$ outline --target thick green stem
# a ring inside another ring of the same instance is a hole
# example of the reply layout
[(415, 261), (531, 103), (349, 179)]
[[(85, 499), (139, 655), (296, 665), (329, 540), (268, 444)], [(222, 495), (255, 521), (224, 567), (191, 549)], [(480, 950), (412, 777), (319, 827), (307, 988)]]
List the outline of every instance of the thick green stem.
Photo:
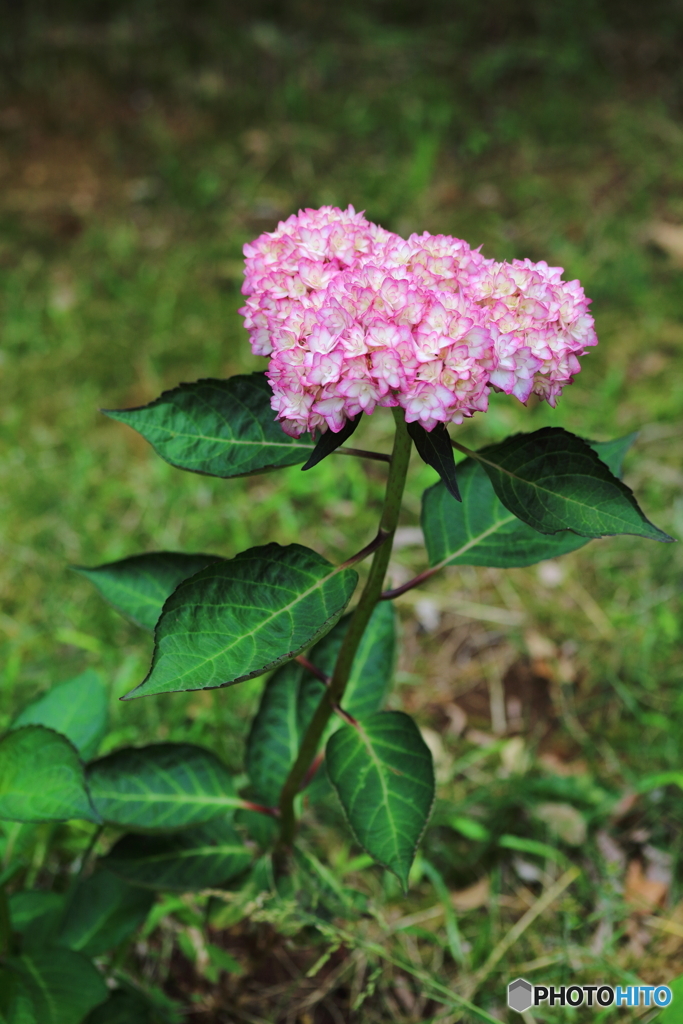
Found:
[(375, 553), (366, 584), (353, 614), (328, 687), (322, 697), (302, 741), (297, 758), (284, 784), (280, 801), (281, 823), (280, 852), (287, 850), (292, 844), (296, 829), (294, 802), (309, 768), (318, 751), (328, 721), (341, 700), (349, 678), (355, 655), (372, 613), (380, 597), (383, 583), (391, 552), (394, 534), (397, 527), (411, 450), (411, 442), (405, 423), (403, 410), (395, 408), (396, 431), (379, 533), (387, 536)]

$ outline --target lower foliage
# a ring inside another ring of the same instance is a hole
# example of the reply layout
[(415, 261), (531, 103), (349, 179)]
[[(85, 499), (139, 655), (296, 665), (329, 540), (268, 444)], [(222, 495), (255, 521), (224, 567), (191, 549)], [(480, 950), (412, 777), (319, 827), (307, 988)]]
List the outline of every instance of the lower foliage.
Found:
[[(237, 780), (214, 752), (189, 743), (160, 743), (96, 756), (107, 731), (107, 688), (93, 671), (62, 684), (21, 712), (0, 744), (0, 820), (5, 823), (5, 857), (0, 904), (0, 1014), (9, 1024), (113, 1024), (118, 1020), (173, 1020), (177, 1010), (150, 987), (131, 982), (121, 967), (134, 934), (177, 894), (200, 894), (214, 928), (244, 919), (267, 921), (286, 933), (307, 930), (327, 947), (326, 957), (345, 944), (413, 973), (433, 1000), (493, 1021), (490, 1014), (426, 976), (353, 926), (373, 916), (365, 895), (344, 885), (298, 834), (303, 810), (310, 825), (332, 805), (368, 858), (392, 872), (407, 892), (419, 843), (435, 802), (433, 755), (411, 716), (385, 704), (392, 684), (397, 640), (393, 598), (449, 564), (519, 566), (564, 554), (597, 537), (622, 532), (667, 542), (670, 538), (647, 520), (620, 476), (622, 459), (633, 437), (596, 445), (555, 427), (519, 435), (475, 453), (451, 440), (444, 426), (434, 437), (395, 409), (396, 431), (392, 454), (351, 451), (388, 464), (386, 497), (376, 538), (339, 566), (301, 544), (256, 546), (232, 558), (164, 552), (137, 555), (81, 571), (120, 612), (155, 634), (151, 671), (124, 699), (177, 691), (228, 686), (270, 673), (247, 740), (244, 776)], [(227, 478), (299, 462), (306, 470), (339, 451), (346, 435), (306, 444), (284, 437), (280, 454), (264, 378), (257, 376), (185, 386), (142, 409), (114, 415), (142, 432), (173, 465)], [(443, 478), (424, 494), (422, 522), (430, 567), (395, 591), (382, 590), (413, 442), (419, 456)], [(75, 821), (90, 839), (53, 892), (26, 885), (26, 855), (40, 829)], [(235, 969), (227, 952), (201, 938), (206, 976)], [(445, 911), (450, 954), (460, 964), (465, 957), (451, 909)], [(373, 555), (359, 600), (346, 614), (360, 579), (354, 566)], [(438, 892), (447, 892), (436, 867), (418, 862)], [(453, 446), (468, 457), (456, 467)], [(93, 960), (105, 968), (111, 994)]]

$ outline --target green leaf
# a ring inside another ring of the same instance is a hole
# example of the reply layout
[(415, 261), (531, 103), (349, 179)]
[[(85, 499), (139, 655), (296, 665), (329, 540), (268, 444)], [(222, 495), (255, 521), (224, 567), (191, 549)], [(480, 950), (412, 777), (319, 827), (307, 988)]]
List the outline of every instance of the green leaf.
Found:
[[(296, 757), (304, 733), (324, 691), (324, 684), (297, 663), (287, 663), (272, 675), (264, 690), (258, 712), (253, 721), (247, 744), (246, 767), (256, 793), (255, 799), (270, 806), (277, 805), (285, 778)], [(396, 626), (395, 611), (390, 602), (380, 602), (373, 612), (354, 659), (344, 699), (344, 708), (356, 718), (375, 712), (383, 701), (393, 670), (396, 641)], [(331, 674), (351, 617), (345, 615), (309, 654), (310, 660), (325, 674)], [(343, 724), (336, 716), (330, 723), (326, 736)]]
[(186, 1017), (185, 1013), (179, 1003), (169, 997), (159, 988), (147, 985), (143, 988), (138, 979), (126, 978), (119, 973), (117, 979), (121, 987), (111, 993), (108, 1000), (90, 1013), (83, 1024), (182, 1024)]
[[(437, 484), (424, 492), (422, 506), (422, 524), (430, 565), (480, 565), (500, 568), (529, 565), (573, 551), (590, 542), (568, 530), (551, 535), (543, 534), (524, 523), (505, 508), (496, 495), (490, 480), (480, 464), (469, 458), (459, 464), (458, 473), (463, 499), (461, 506), (455, 503), (442, 484)], [(623, 457), (637, 435), (632, 434), (609, 442), (591, 443), (591, 447), (614, 473), (620, 473)]]
[(204, 823), (214, 818), (231, 814), (234, 808), (242, 806), (243, 801), (235, 795), (232, 776), (222, 762), (211, 751), (189, 744), (164, 743), (119, 750), (89, 765), (87, 771), (88, 783), (93, 803), (104, 821), (121, 826), (147, 831), (176, 829)]
[(345, 725), (333, 734), (327, 744), (326, 757), (327, 772), (341, 803), (350, 826), (359, 843), (375, 860), (395, 873), (407, 890), (409, 871), (421, 836), (428, 820), (434, 798), (435, 786), (431, 754), (412, 719), (402, 712), (376, 712), (355, 725)]
[(637, 792), (644, 793), (669, 785), (675, 785), (683, 790), (683, 771), (677, 771), (673, 770), (646, 776), (640, 779), (636, 787)]
[[(106, 1000), (109, 992), (99, 972), (84, 955), (65, 949), (54, 947), (27, 955), (8, 959), (5, 964), (17, 977), (19, 984), (30, 1004), (38, 1024), (82, 1024), (84, 1017), (96, 1006)], [(10, 1021), (15, 1024), (11, 1014)]]
[(363, 415), (361, 411), (355, 418), (347, 419), (340, 431), (335, 432), (328, 428), (319, 438), (311, 455), (302, 467), (302, 471), (306, 471), (312, 468), (340, 447), (355, 431)]
[(13, 722), (11, 729), (33, 724), (46, 726), (67, 737), (76, 748), (83, 759), (87, 760), (94, 756), (107, 730), (108, 712), (108, 694), (107, 689), (99, 674), (92, 670), (87, 670), (74, 678), (55, 686), (39, 699), (25, 708)]
[(567, 858), (560, 850), (545, 843), (511, 834), (504, 834), (499, 839), (499, 846), (503, 848), (534, 855), (553, 860), (559, 863), (563, 864), (567, 862)]
[(618, 438), (603, 442), (597, 442), (586, 439), (591, 448), (597, 453), (601, 461), (606, 464), (613, 474), (620, 478), (623, 474), (623, 462), (626, 454), (638, 437), (638, 432), (633, 432)]
[(105, 870), (98, 870), (93, 875), (79, 883), (70, 898), (68, 907), (57, 937), (57, 944), (85, 954), (92, 957), (100, 955), (115, 947), (131, 935), (145, 920), (154, 901), (154, 896), (151, 892), (131, 885), (121, 878)]
[(354, 569), (338, 569), (317, 553), (296, 543), (285, 547), (273, 543), (245, 551), (231, 560), (215, 563), (179, 585), (165, 604), (155, 631), (155, 650), (149, 675), (125, 699), (150, 694), (226, 686), (257, 676), (295, 656), (331, 628), (345, 608), (359, 579)]
[(151, 1010), (147, 1003), (140, 997), (129, 992), (118, 990), (110, 995), (109, 999), (91, 1012), (86, 1019), (85, 1024), (151, 1024)]
[(263, 692), (258, 712), (253, 720), (246, 748), (246, 769), (255, 789), (254, 799), (269, 806), (277, 805), (284, 780), (297, 755), (300, 742), (299, 722), (297, 717), (299, 693), (304, 671), (298, 663), (290, 662), (279, 669), (271, 676)]
[(406, 424), (408, 432), (415, 444), (418, 453), (424, 462), (439, 473), (443, 484), (452, 496), (458, 501), (462, 500), (458, 484), (453, 449), (448, 431), (444, 424), (438, 423), (431, 431), (427, 431), (418, 421)]
[(31, 998), (19, 975), (15, 972), (0, 966), (0, 1024), (39, 1024)]
[(29, 951), (41, 948), (52, 943), (61, 920), (64, 908), (64, 895), (46, 890), (20, 890), (10, 895), (8, 899), (12, 929), (22, 936), (22, 950)]
[(4, 866), (0, 871), (0, 885), (4, 885), (8, 881), (12, 879), (21, 866), (27, 865), (30, 861), (37, 842), (39, 842), (39, 826), (33, 823), (24, 823), (0, 820), (0, 859)]
[(220, 947), (208, 942), (206, 947), (210, 962), (205, 971), (205, 976), (212, 984), (216, 984), (222, 972), (234, 974), (240, 974), (244, 973), (244, 969), (236, 958)]
[(72, 819), (100, 821), (90, 802), (85, 784), (84, 768), (73, 745), (64, 737), (42, 725), (31, 725), (9, 732), (0, 743), (0, 819), (26, 822), (49, 821), (64, 821)]
[(246, 809), (241, 809), (236, 812), (234, 820), (235, 824), (240, 830), (244, 829), (249, 839), (254, 841), (263, 851), (271, 851), (276, 842), (280, 831), (278, 820), (267, 814)]
[(169, 552), (155, 552), (128, 557), (122, 560), (91, 568), (74, 567), (75, 571), (90, 580), (110, 604), (136, 624), (153, 632), (166, 600), (181, 582), (209, 565), (221, 560), (218, 556), (206, 554), (188, 554)]
[(646, 519), (629, 488), (614, 476), (586, 441), (560, 428), (546, 427), (533, 433), (515, 435), (498, 444), (487, 447), (476, 453), (476, 458), (487, 473), (498, 497), (508, 510), (541, 533), (552, 534), (568, 529), (581, 536), (592, 537), (622, 534), (631, 534), (666, 542), (673, 540)]
[(482, 823), (475, 819), (461, 816), (454, 816), (447, 819), (449, 826), (457, 831), (466, 838), (476, 842), (486, 842), (490, 840), (492, 834)]
[(550, 536), (541, 533), (524, 523), (506, 508), (498, 498), (485, 471), (473, 459), (467, 459), (457, 466), (463, 505), (457, 504), (441, 482), (431, 487), (423, 493), (421, 523), (430, 565), (480, 565), (500, 568), (529, 565), (576, 550), (590, 541), (566, 530)]
[[(390, 685), (395, 663), (397, 638), (396, 612), (391, 602), (385, 601), (378, 603), (373, 611), (356, 653), (343, 698), (343, 708), (355, 718), (361, 718), (377, 711), (383, 702)], [(310, 660), (326, 674), (331, 674), (350, 621), (351, 616), (346, 616), (317, 644), (310, 654)], [(342, 724), (340, 719), (335, 718), (332, 727), (335, 729)], [(318, 684), (322, 693), (322, 684), (309, 674), (308, 679)]]
[(125, 410), (102, 410), (110, 417), (127, 424), (142, 434), (164, 460), (181, 469), (224, 478), (230, 478), (294, 465), (305, 461), (314, 447), (311, 439), (295, 439), (286, 435), (276, 420), (270, 404), (272, 391), (264, 373), (255, 373), (222, 380), (207, 379), (180, 386), (163, 394), (147, 406)]
[(682, 1017), (683, 991), (683, 974), (667, 982), (672, 992), (672, 1002), (660, 1012), (654, 1019), (655, 1024), (681, 1024)]
[(183, 891), (194, 891), (221, 885), (245, 871), (253, 858), (230, 825), (223, 821), (218, 820), (199, 827), (165, 835), (148, 836), (131, 834), (121, 838), (103, 860), (105, 866), (133, 884), (150, 888)]

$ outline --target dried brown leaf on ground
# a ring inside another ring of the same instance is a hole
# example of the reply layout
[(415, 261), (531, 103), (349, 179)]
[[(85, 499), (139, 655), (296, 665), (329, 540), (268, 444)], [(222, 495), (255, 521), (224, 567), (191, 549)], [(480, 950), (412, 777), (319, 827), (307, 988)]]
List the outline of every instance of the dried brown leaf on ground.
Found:
[(659, 850), (652, 846), (646, 845), (643, 849), (640, 857), (632, 859), (627, 866), (624, 895), (625, 901), (640, 912), (647, 912), (662, 904), (665, 900), (672, 882), (672, 854)]
[(451, 892), (450, 896), (452, 905), (456, 911), (463, 913), (477, 909), (488, 904), (490, 897), (490, 878), (487, 876), (467, 888)]
[(675, 224), (663, 221), (652, 221), (644, 226), (641, 233), (641, 237), (644, 242), (653, 244), (663, 251), (677, 264), (683, 266), (683, 225)]

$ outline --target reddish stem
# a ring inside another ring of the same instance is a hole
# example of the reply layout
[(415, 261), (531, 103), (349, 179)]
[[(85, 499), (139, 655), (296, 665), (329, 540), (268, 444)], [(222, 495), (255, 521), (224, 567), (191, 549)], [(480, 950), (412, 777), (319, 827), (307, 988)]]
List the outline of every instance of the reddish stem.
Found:
[(314, 777), (324, 760), (325, 754), (323, 749), (316, 757), (311, 764), (305, 776), (301, 785), (301, 790), (305, 789)]
[(349, 725), (356, 727), (358, 726), (358, 721), (341, 707), (339, 703), (333, 703), (332, 706), (334, 713)]
[(439, 566), (428, 569), (411, 579), (401, 586), (392, 590), (384, 591), (380, 596), (379, 600), (390, 600), (395, 598), (419, 585), (428, 579), (442, 568), (440, 564)]
[(277, 807), (270, 807), (249, 801), (244, 800), (242, 805), (245, 809), (266, 815), (278, 819), (280, 818), (280, 809)]
[(329, 686), (330, 681), (330, 677), (323, 672), (308, 659), (303, 655), (298, 655), (295, 659), (298, 663), (327, 686)]
[(386, 531), (380, 529), (374, 539), (362, 549), (337, 567), (338, 571), (351, 566), (364, 559), (377, 550), (388, 538), (390, 534)]

